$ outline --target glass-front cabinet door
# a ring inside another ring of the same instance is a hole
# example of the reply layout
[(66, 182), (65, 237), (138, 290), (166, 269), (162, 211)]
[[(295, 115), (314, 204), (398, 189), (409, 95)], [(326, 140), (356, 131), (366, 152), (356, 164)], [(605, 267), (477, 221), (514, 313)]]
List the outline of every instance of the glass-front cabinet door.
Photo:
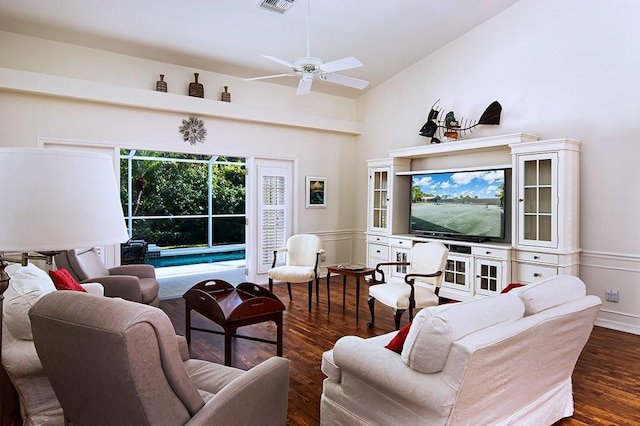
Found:
[(502, 263), (503, 262), (477, 258), (475, 266), (476, 280), (475, 293), (483, 295), (492, 296), (498, 294), (502, 289)]
[(557, 248), (557, 175), (556, 171), (557, 165), (557, 154), (553, 153), (534, 155), (519, 155), (519, 213), (518, 218), (519, 222), (518, 241), (520, 245), (527, 245)]
[(470, 264), (470, 260), (469, 256), (462, 256), (450, 253), (446, 262), (443, 286), (464, 292), (469, 292), (470, 288), (470, 279), (471, 275)]
[(371, 222), (371, 229), (374, 230), (386, 232), (388, 228), (388, 210), (389, 190), (388, 186), (389, 178), (389, 169), (373, 169), (371, 176), (371, 197), (372, 205), (370, 206)]
[[(408, 249), (391, 247), (391, 262), (402, 263), (410, 262), (409, 258), (410, 254)], [(403, 279), (405, 275), (409, 272), (409, 265), (394, 265), (391, 271), (391, 276), (401, 278)]]

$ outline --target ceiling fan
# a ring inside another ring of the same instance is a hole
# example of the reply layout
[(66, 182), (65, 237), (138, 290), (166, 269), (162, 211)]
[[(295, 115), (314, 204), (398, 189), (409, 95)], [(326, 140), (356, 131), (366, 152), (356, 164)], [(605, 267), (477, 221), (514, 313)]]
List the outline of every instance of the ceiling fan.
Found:
[(334, 73), (340, 71), (351, 69), (363, 66), (361, 62), (354, 57), (349, 57), (325, 63), (320, 59), (310, 56), (310, 32), (309, 28), (310, 16), (310, 0), (307, 1), (306, 49), (306, 56), (296, 59), (292, 63), (273, 56), (261, 55), (270, 60), (288, 67), (293, 70), (287, 73), (257, 77), (244, 79), (247, 81), (292, 76), (302, 76), (297, 88), (296, 95), (302, 95), (310, 92), (313, 80), (316, 77), (322, 80), (358, 89), (364, 89), (369, 83), (368, 81)]

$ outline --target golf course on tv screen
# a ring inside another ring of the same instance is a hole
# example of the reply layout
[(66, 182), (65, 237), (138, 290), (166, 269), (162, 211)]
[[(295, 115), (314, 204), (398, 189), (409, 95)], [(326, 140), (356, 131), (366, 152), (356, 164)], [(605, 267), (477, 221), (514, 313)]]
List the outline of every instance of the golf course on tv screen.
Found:
[(430, 173), (412, 175), (411, 212), (411, 233), (441, 236), (479, 238), (504, 238), (504, 230), (505, 174), (503, 169), (493, 170), (462, 172)]

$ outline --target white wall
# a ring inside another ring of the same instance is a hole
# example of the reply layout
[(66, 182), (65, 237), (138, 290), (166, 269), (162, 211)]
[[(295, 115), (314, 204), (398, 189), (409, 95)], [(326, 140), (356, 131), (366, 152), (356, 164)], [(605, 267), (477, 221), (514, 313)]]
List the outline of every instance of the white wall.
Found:
[(194, 81), (194, 71), (199, 73), (199, 82), (203, 84), (206, 99), (219, 100), (224, 86), (229, 86), (232, 103), (251, 107), (287, 111), (302, 111), (308, 114), (350, 120), (354, 120), (355, 108), (353, 100), (313, 92), (304, 96), (291, 96), (292, 90), (279, 85), (260, 82), (244, 81), (240, 78), (195, 69), (173, 64), (154, 61), (63, 43), (57, 42), (0, 31), (0, 67), (10, 68), (59, 76), (69, 77), (74, 79), (107, 83), (119, 86), (140, 89), (154, 90), (160, 74), (164, 74), (169, 93), (184, 95), (188, 93), (189, 83)]
[[(521, 132), (538, 134), (543, 139), (570, 137), (582, 141), (581, 204), (581, 274), (590, 292), (603, 298), (607, 287), (620, 290), (620, 303), (604, 302), (599, 324), (640, 333), (640, 224), (637, 218), (640, 209), (637, 117), (640, 113), (640, 85), (636, 74), (640, 67), (639, 36), (640, 2), (633, 0), (521, 0), (516, 5), (483, 24), (354, 101), (315, 93), (297, 98), (292, 89), (266, 83), (246, 82), (222, 74), (200, 73), (207, 99), (216, 99), (223, 85), (229, 85), (233, 103), (257, 110), (274, 110), (295, 115), (302, 110), (314, 120), (362, 122), (362, 136), (340, 131), (326, 131), (279, 123), (274, 125), (203, 115), (210, 136), (205, 143), (192, 148), (180, 140), (176, 129), (188, 113), (99, 103), (42, 94), (46, 89), (33, 94), (0, 87), (0, 146), (35, 146), (38, 137), (65, 138), (99, 141), (130, 147), (241, 155), (263, 155), (298, 159), (298, 230), (324, 234), (330, 245), (327, 251), (364, 260), (362, 233), (354, 243), (343, 236), (366, 227), (366, 159), (386, 157), (388, 150), (424, 144), (427, 140), (417, 135), (433, 102), (440, 98), (441, 107), (456, 111), (458, 117), (477, 119), (489, 103), (497, 99), (503, 106), (502, 125), (478, 128), (470, 138)], [(170, 93), (182, 95), (198, 70), (12, 34), (0, 32), (0, 67), (24, 71), (21, 83), (28, 87), (29, 72), (69, 77), (80, 83), (89, 80), (120, 87), (153, 90), (158, 73), (166, 74)], [(304, 175), (329, 176), (329, 209), (305, 210), (303, 197)]]
[[(328, 263), (351, 262), (353, 225), (355, 170), (351, 167), (355, 154), (355, 137), (351, 129), (360, 126), (354, 120), (355, 100), (314, 93), (304, 96), (295, 96), (295, 89), (272, 84), (245, 82), (240, 79), (213, 73), (201, 73), (199, 81), (205, 85), (205, 100), (184, 96), (196, 70), (178, 66), (4, 32), (0, 32), (0, 146), (37, 146), (39, 138), (76, 140), (117, 147), (253, 157), (280, 158), (295, 161), (297, 194), (294, 232), (318, 233), (324, 240)], [(324, 209), (305, 209), (305, 179), (307, 175), (328, 177), (328, 207)], [(178, 131), (181, 122), (192, 113), (203, 119), (208, 133), (206, 141), (193, 146), (183, 141)], [(164, 73), (169, 86), (169, 95), (153, 91), (159, 73)], [(222, 85), (228, 85), (232, 94), (232, 105), (217, 102)]]
[(358, 116), (363, 120), (364, 130), (357, 143), (359, 174), (356, 227), (364, 229), (366, 225), (366, 159), (385, 157), (388, 150), (424, 144), (427, 140), (417, 135), (433, 102), (439, 99), (442, 109), (455, 111), (457, 118), (477, 119), (489, 103), (497, 99), (503, 106), (501, 126), (483, 126), (465, 138), (515, 133), (534, 133), (543, 139), (570, 138), (582, 141), (581, 184), (581, 276), (587, 284), (589, 293), (604, 298), (606, 288), (619, 289), (620, 303), (603, 302), (599, 323), (610, 327), (640, 333), (640, 238), (639, 153), (640, 133), (637, 122), (640, 111), (640, 85), (637, 78), (640, 65), (640, 27), (637, 22), (640, 12), (640, 2), (629, 0), (598, 1), (592, 0), (522, 0), (512, 7), (402, 72), (358, 100)]

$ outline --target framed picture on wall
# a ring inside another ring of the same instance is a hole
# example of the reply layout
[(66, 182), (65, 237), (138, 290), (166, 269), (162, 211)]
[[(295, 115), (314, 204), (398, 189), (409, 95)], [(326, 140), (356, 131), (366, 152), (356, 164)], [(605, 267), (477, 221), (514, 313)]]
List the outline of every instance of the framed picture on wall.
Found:
[(327, 184), (327, 177), (320, 177), (306, 176), (306, 208), (326, 208)]

